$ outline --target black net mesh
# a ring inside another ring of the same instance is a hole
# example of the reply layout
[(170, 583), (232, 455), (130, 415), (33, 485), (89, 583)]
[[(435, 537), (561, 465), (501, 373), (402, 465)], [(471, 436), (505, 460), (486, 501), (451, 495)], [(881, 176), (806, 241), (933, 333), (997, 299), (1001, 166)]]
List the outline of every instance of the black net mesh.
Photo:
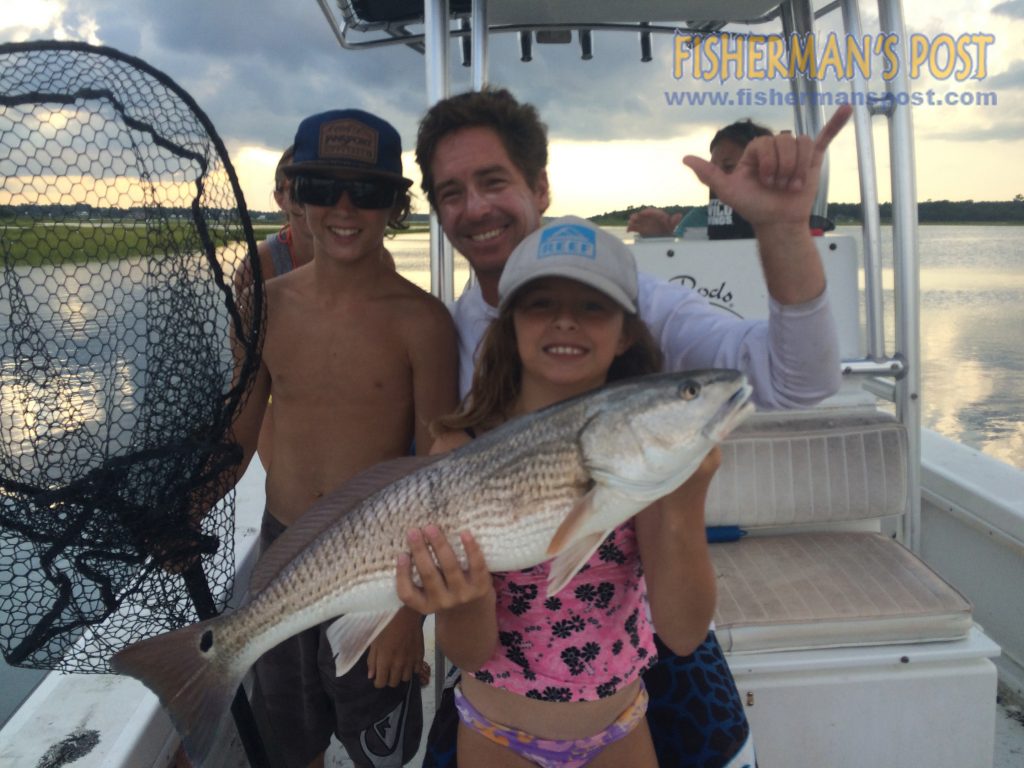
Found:
[(128, 643), (198, 619), (180, 564), (190, 561), (189, 577), (209, 580), (214, 610), (222, 610), (229, 598), (233, 568), (233, 494), (226, 470), (239, 460), (224, 437), (256, 368), (262, 318), (262, 290), (251, 227), (233, 168), (209, 121), (185, 92), (150, 66), (112, 50), (79, 44), (48, 42), (0, 45), (0, 348), (0, 647), (10, 665), (71, 671), (107, 671), (108, 656)]

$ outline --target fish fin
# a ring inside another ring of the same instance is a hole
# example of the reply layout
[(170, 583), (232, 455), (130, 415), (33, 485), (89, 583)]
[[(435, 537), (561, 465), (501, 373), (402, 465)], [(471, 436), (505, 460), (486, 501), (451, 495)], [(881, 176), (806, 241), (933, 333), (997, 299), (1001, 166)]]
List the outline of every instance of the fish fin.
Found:
[(336, 675), (340, 677), (350, 670), (377, 636), (394, 617), (399, 608), (373, 613), (355, 613), (342, 616), (329, 625), (326, 631), (326, 635), (331, 647), (336, 667)]
[(304, 549), (315, 539), (369, 496), (386, 486), (411, 473), (437, 460), (441, 456), (421, 457), (407, 456), (378, 464), (352, 478), (314, 504), (284, 531), (261, 556), (253, 568), (246, 603), (261, 591)]
[(555, 532), (545, 552), (548, 557), (556, 556), (569, 546), (579, 535), (581, 530), (590, 517), (594, 516), (594, 502), (597, 490), (596, 486), (582, 496), (574, 505)]
[(138, 679), (157, 695), (182, 738), (186, 751), (195, 765), (202, 766), (216, 742), (221, 726), (235, 693), (247, 669), (235, 669), (217, 654), (217, 618), (134, 643), (115, 654), (109, 663), (115, 672)]
[(585, 538), (589, 540), (592, 535), (599, 534), (606, 536), (609, 531), (620, 525), (647, 506), (649, 502), (636, 498), (613, 487), (599, 483), (578, 500), (559, 526), (549, 543), (546, 553), (548, 557), (558, 556), (565, 549), (573, 547), (578, 539)]
[(547, 586), (547, 596), (550, 597), (560, 592), (583, 567), (611, 531), (603, 531), (587, 535), (575, 541), (556, 556), (551, 562)]

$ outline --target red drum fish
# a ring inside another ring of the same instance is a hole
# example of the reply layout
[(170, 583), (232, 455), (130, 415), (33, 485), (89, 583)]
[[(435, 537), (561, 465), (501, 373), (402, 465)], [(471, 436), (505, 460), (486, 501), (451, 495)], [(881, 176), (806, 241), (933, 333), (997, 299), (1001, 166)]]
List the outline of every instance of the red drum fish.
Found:
[(442, 457), (390, 461), (353, 479), (313, 507), (278, 539), (256, 566), (246, 602), (232, 613), (132, 644), (111, 658), (115, 671), (138, 678), (158, 695), (179, 731), (191, 757), (201, 765), (213, 745), (235, 690), (256, 659), (286, 638), (338, 616), (328, 631), (339, 675), (350, 669), (402, 605), (395, 589), (396, 561), (410, 528), (437, 524), (464, 558), (457, 533), (471, 531), (493, 572), (520, 570), (553, 558), (548, 595), (563, 588), (613, 529), (687, 480), (710, 450), (752, 410), (750, 386), (738, 371), (711, 370), (656, 375), (624, 381), (515, 419)]

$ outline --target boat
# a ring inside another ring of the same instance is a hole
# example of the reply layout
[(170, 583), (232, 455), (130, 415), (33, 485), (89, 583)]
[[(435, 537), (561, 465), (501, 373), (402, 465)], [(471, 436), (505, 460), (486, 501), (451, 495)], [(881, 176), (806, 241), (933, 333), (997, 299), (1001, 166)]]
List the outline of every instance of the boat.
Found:
[[(1021, 765), (1024, 743), (1020, 704), (1024, 689), (1024, 472), (922, 427), (917, 226), (912, 115), (897, 96), (910, 90), (905, 70), (886, 83), (891, 98), (853, 104), (864, 225), (860, 242), (842, 234), (819, 237), (840, 332), (844, 383), (839, 394), (807, 412), (762, 414), (731, 438), (709, 504), (709, 519), (750, 530), (740, 542), (713, 545), (722, 598), (715, 622), (750, 719), (761, 766), (947, 766), (953, 768)], [(517, 34), (523, 59), (539, 54), (543, 43), (577, 41), (584, 59), (591, 54), (592, 34), (614, 32), (638, 36), (640, 56), (649, 56), (651, 35), (712, 34), (729, 24), (757, 25), (781, 18), (784, 38), (808, 36), (823, 13), (841, 13), (847, 34), (860, 39), (865, 30), (856, 0), (838, 0), (816, 8), (808, 1), (749, 0), (629, 3), (519, 0), (373, 3), (368, 0), (317, 0), (347, 56), (361, 49), (403, 44), (424, 51), (429, 103), (447, 95), (449, 39), (458, 38), (478, 89), (486, 84), (489, 35)], [(135, 681), (101, 676), (48, 676), (0, 733), (0, 763), (27, 766), (58, 747), (82, 755), (75, 766), (162, 766), (172, 763), (178, 739), (155, 699)], [(764, 314), (767, 296), (753, 242), (664, 238), (632, 243), (642, 269), (695, 286), (725, 310), (746, 318)], [(891, 307), (885, 301), (872, 126), (883, 129), (890, 144), (895, 288)], [(260, 468), (254, 465), (239, 486), (236, 546), (240, 580), (251, 565), (262, 500)], [(823, 124), (815, 79), (793, 78), (795, 129), (813, 135)], [(435, 291), (445, 301), (454, 297), (453, 258), (433, 220), (430, 274)], [(906, 41), (903, 11), (896, 0), (878, 0), (876, 34)], [(243, 765), (234, 732), (226, 732), (216, 764)], [(53, 722), (52, 713), (72, 707), (82, 717)], [(895, 342), (886, 344), (883, 322), (892, 314)], [(827, 218), (824, 190), (815, 213)], [(855, 75), (850, 87), (865, 92), (867, 84)]]

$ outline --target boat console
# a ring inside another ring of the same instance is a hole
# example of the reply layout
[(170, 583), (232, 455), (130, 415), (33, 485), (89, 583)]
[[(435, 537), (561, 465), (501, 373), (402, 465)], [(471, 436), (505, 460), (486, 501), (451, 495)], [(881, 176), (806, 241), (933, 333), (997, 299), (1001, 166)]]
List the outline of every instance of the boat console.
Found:
[[(717, 634), (747, 708), (760, 764), (816, 767), (907, 765), (949, 766), (992, 765), (997, 646), (973, 623), (971, 603), (895, 538), (909, 507), (907, 428), (876, 404), (851, 376), (842, 391), (823, 405), (808, 410), (756, 413), (722, 444), (723, 462), (710, 488), (707, 506), (708, 525), (744, 531), (746, 535), (710, 546), (718, 580)], [(746, 318), (764, 317), (767, 303), (755, 242), (655, 239), (633, 245), (642, 269), (693, 286), (723, 311)], [(851, 237), (818, 238), (839, 327), (843, 358), (860, 357), (862, 342), (857, 308), (858, 262)]]

